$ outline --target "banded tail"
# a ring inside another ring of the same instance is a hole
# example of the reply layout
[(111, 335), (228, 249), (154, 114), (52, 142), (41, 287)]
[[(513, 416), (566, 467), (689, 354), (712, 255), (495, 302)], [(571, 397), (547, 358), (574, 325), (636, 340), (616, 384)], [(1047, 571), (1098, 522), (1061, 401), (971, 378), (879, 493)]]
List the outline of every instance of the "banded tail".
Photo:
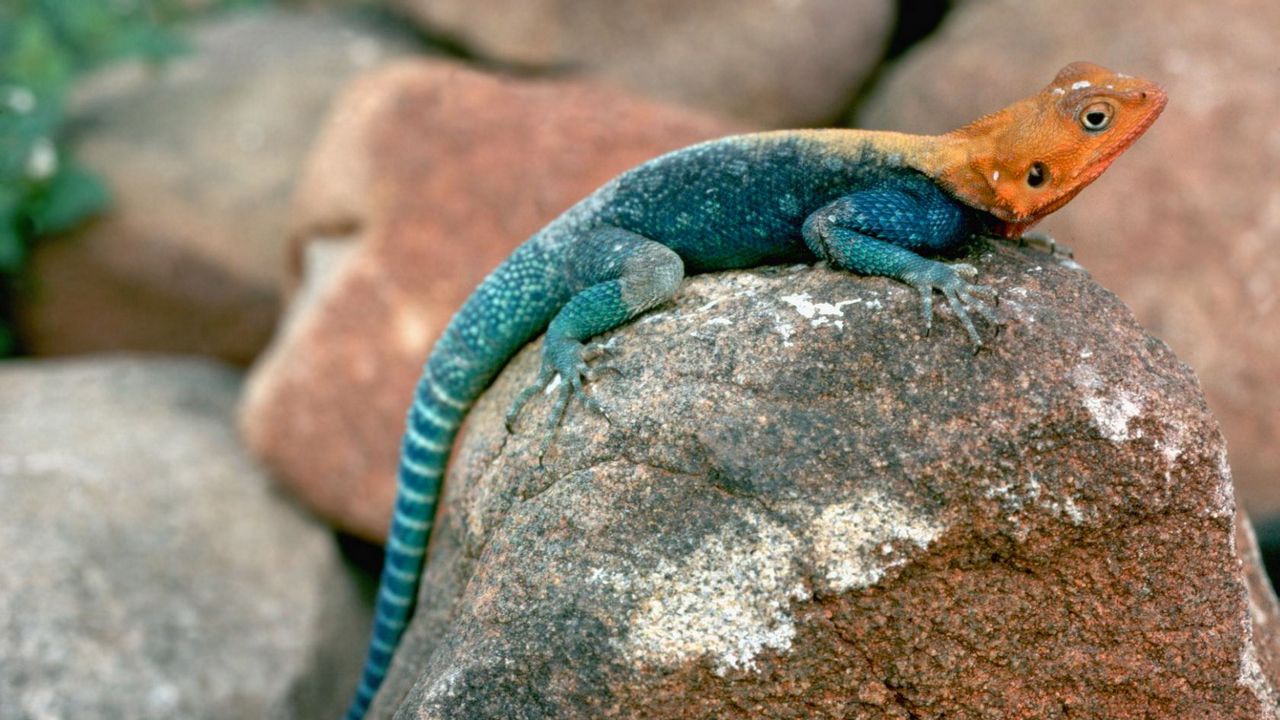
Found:
[(375, 607), (374, 629), (359, 685), (345, 720), (362, 720), (386, 674), (393, 654), (410, 619), (416, 599), (441, 485), (454, 439), (470, 407), (512, 356), (541, 331), (568, 297), (558, 264), (550, 261), (545, 250), (529, 241), (487, 277), (451, 321), (429, 357), (409, 412), (401, 450), (396, 500)]
[(429, 362), (419, 384), (407, 419), (400, 460), (396, 500), (375, 607), (375, 621), (367, 657), (357, 691), (346, 716), (347, 720), (361, 720), (385, 675), (412, 611), (425, 560), (425, 553), (432, 526), (442, 479), (453, 440), (470, 404), (470, 399), (455, 397), (434, 379)]

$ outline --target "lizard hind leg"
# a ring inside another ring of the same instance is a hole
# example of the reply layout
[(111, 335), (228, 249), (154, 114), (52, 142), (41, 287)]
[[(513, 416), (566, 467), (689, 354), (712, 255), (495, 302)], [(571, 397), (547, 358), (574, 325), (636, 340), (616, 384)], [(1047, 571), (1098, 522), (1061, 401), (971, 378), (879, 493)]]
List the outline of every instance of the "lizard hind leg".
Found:
[(603, 227), (585, 235), (569, 247), (565, 269), (568, 282), (575, 293), (549, 324), (543, 343), (541, 368), (536, 379), (517, 396), (506, 416), (509, 431), (527, 402), (559, 375), (561, 382), (548, 422), (543, 449), (547, 447), (572, 398), (577, 397), (589, 408), (608, 418), (605, 407), (585, 390), (584, 382), (595, 380), (605, 371), (619, 372), (610, 365), (589, 366), (588, 362), (608, 353), (607, 347), (588, 343), (591, 339), (618, 326), (673, 297), (684, 275), (683, 261), (675, 252), (663, 245), (638, 234), (612, 227)]

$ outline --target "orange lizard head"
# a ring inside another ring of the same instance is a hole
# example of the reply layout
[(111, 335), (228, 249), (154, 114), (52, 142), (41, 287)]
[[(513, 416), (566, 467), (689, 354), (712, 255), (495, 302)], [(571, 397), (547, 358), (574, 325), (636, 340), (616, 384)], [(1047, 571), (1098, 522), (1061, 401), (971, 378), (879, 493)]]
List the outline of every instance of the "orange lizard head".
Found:
[(943, 184), (960, 200), (995, 216), (1005, 237), (1018, 237), (1040, 219), (1061, 207), (1095, 179), (1155, 121), (1168, 100), (1162, 88), (1153, 82), (1117, 73), (1091, 63), (1077, 62), (1064, 67), (1047, 87), (1038, 94), (946, 135), (952, 149), (940, 174)]

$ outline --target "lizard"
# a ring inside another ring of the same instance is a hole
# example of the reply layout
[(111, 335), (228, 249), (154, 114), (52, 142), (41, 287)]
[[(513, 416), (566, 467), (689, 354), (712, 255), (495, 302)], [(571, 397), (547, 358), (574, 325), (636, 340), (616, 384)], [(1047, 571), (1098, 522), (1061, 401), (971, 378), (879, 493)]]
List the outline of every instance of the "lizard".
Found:
[(374, 627), (363, 674), (346, 719), (362, 719), (382, 681), (414, 607), (441, 484), (455, 436), (472, 404), (520, 348), (544, 332), (537, 379), (517, 396), (506, 417), (509, 431), (525, 403), (558, 375), (561, 381), (548, 422), (548, 438), (575, 397), (594, 410), (604, 410), (584, 388), (605, 366), (593, 364), (602, 352), (590, 340), (673, 298), (686, 274), (819, 259), (855, 273), (895, 278), (919, 293), (926, 336), (932, 329), (934, 293), (940, 293), (975, 348), (983, 343), (971, 314), (998, 326), (993, 289), (975, 283), (975, 267), (937, 260), (981, 235), (1020, 239), (1035, 224), (1070, 201), (1146, 131), (1164, 109), (1168, 96), (1158, 84), (1079, 61), (1066, 66), (1038, 93), (951, 132), (933, 136), (839, 128), (766, 131), (711, 140), (654, 158), (612, 179), (533, 235), (487, 276), (452, 318), (427, 359), (406, 419), (393, 514), (376, 603)]

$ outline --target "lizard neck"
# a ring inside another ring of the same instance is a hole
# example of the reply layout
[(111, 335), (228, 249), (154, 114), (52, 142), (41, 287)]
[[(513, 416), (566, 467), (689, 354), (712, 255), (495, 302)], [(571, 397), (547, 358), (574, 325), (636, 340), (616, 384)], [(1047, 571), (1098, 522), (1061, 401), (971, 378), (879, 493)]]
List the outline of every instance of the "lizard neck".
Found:
[(936, 182), (951, 195), (972, 208), (991, 213), (997, 199), (993, 185), (999, 180), (998, 171), (993, 168), (994, 144), (991, 138), (980, 134), (970, 135), (954, 132), (942, 135), (920, 137), (916, 162), (913, 166)]
[(998, 189), (1002, 180), (997, 138), (986, 131), (984, 121), (991, 122), (1000, 120), (997, 114), (959, 130), (936, 136), (921, 136), (917, 138), (917, 149), (912, 166), (934, 180), (943, 190), (963, 204), (990, 216), (992, 230), (1008, 238), (1018, 238), (1042, 217), (1074, 196), (1074, 191), (1057, 205), (1031, 217), (1011, 218), (1002, 208)]
[(950, 195), (969, 207), (991, 215), (997, 200), (995, 189), (1000, 174), (994, 169), (995, 141), (991, 135), (971, 125), (961, 130), (941, 135), (916, 135), (893, 132), (864, 133), (854, 130), (846, 141), (849, 145), (860, 144), (865, 148), (869, 145), (878, 156), (888, 163), (912, 168), (930, 178)]
[(889, 166), (907, 167), (920, 172), (931, 179), (948, 194), (966, 206), (992, 216), (996, 231), (1009, 237), (1017, 237), (1039, 218), (1003, 218), (998, 206), (997, 187), (1001, 177), (997, 167), (997, 139), (993, 129), (1001, 124), (1002, 117), (997, 113), (956, 131), (941, 135), (918, 135), (888, 131), (840, 130), (805, 131), (806, 135), (819, 140), (827, 152), (834, 152), (856, 161), (874, 160)]

